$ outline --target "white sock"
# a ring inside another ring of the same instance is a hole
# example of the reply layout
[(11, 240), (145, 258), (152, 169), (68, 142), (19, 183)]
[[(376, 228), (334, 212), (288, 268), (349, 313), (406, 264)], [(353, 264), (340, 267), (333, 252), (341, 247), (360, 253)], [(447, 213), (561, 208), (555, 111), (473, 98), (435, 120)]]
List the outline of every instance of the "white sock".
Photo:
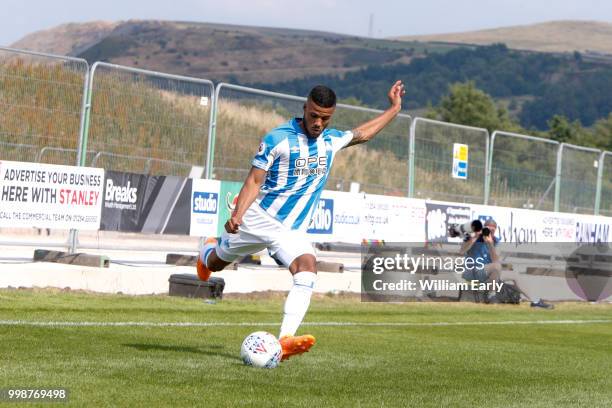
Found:
[(311, 297), (316, 279), (316, 274), (312, 272), (298, 272), (293, 276), (294, 284), (287, 297), (284, 307), (284, 314), (281, 326), (279, 338), (289, 335), (294, 336), (304, 317), (309, 306)]
[(203, 262), (206, 267), (208, 268), (208, 258), (212, 251), (216, 246), (216, 243), (208, 243), (201, 248), (200, 251), (199, 255)]

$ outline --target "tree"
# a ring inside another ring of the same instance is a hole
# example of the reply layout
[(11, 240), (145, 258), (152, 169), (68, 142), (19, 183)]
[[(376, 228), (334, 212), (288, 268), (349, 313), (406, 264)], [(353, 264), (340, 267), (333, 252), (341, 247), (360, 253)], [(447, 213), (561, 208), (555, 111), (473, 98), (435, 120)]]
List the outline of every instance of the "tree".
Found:
[(610, 113), (607, 118), (599, 119), (595, 124), (593, 128), (592, 135), (592, 143), (589, 144), (605, 150), (612, 151), (612, 113)]
[(436, 111), (440, 119), (447, 122), (477, 127), (486, 128), (490, 132), (497, 130), (515, 131), (518, 125), (512, 123), (508, 116), (507, 111), (502, 108), (498, 108), (492, 98), (483, 91), (477, 88), (472, 80), (464, 83), (458, 83), (452, 84), (449, 88), (449, 94), (443, 97)]
[(591, 135), (582, 126), (579, 121), (570, 122), (564, 115), (555, 115), (547, 122), (549, 129), (547, 132), (547, 136), (552, 139), (562, 143), (586, 144), (591, 145), (593, 144), (588, 141), (591, 139)]

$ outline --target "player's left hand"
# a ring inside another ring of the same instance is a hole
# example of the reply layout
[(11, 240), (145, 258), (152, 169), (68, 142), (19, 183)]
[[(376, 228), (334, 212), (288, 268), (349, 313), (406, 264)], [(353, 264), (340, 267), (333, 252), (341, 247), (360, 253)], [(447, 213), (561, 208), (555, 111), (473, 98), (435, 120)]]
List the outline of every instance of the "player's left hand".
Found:
[(242, 224), (242, 220), (235, 216), (237, 215), (232, 215), (230, 219), (226, 222), (225, 227), (225, 229), (228, 233), (233, 234), (238, 233), (240, 225)]
[(388, 98), (391, 106), (401, 110), (402, 97), (405, 95), (404, 85), (400, 79), (393, 84), (388, 93)]

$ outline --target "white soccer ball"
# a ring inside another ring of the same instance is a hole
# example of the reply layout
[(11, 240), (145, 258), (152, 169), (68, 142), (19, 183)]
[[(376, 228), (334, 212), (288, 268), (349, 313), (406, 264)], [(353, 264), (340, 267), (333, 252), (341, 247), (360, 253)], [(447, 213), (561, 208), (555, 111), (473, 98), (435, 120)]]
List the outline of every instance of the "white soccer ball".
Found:
[(269, 368), (269, 369), (277, 367), (280, 363), (282, 355), (282, 349), (281, 345), (275, 336), (267, 332), (262, 331), (258, 331), (247, 336), (243, 342), (241, 348), (241, 357), (244, 363), (247, 365), (259, 368)]

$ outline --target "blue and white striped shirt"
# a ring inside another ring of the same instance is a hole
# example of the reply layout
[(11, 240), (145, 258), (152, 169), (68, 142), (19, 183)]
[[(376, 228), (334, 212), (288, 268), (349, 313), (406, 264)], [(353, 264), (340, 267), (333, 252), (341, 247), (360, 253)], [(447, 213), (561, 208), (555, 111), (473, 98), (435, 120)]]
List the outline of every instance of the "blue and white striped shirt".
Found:
[(353, 134), (349, 131), (344, 132), (334, 129), (326, 129), (315, 139), (309, 139), (304, 133), (297, 118), (292, 120), (274, 129), (264, 137), (257, 154), (252, 161), (253, 166), (267, 171), (266, 179), (255, 202), (261, 208), (288, 228), (292, 229), (305, 230), (310, 221), (328, 177), (335, 154), (352, 140)]

